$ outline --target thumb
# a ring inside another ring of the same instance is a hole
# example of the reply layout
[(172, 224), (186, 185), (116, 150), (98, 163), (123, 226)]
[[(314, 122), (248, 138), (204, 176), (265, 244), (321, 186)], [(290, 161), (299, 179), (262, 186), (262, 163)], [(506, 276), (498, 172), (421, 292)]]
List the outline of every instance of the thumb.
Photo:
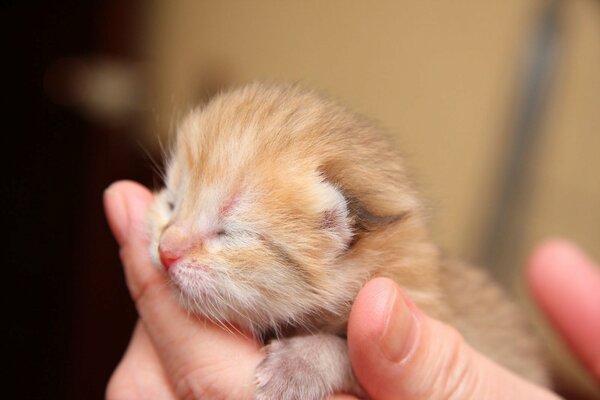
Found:
[(376, 278), (366, 284), (357, 297), (351, 311), (348, 329), (349, 352), (355, 374), (365, 390), (374, 400), (393, 399), (493, 399), (558, 399), (555, 395), (531, 384), (492, 362), (472, 349), (455, 329), (420, 312), (393, 281), (385, 278)]

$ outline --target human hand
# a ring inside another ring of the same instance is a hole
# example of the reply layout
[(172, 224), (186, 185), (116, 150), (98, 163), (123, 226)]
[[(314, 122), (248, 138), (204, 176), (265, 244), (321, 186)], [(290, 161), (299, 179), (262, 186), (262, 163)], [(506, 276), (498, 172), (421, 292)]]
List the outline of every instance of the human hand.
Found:
[[(105, 194), (105, 206), (110, 225), (120, 246), (127, 282), (140, 317), (128, 349), (110, 381), (107, 391), (107, 399), (240, 398), (250, 398), (254, 390), (254, 370), (263, 358), (258, 343), (241, 335), (232, 335), (207, 321), (191, 316), (182, 309), (172, 296), (166, 277), (150, 265), (143, 227), (144, 211), (153, 197), (146, 189), (132, 182), (120, 182), (110, 187)], [(453, 329), (420, 313), (390, 280), (377, 279), (367, 284), (358, 297), (350, 319), (349, 332), (350, 353), (359, 379), (374, 399), (393, 397), (400, 395), (438, 397), (451, 392), (462, 398), (501, 398), (557, 399), (555, 395), (520, 379), (470, 349)], [(418, 336), (414, 349), (397, 347), (403, 340), (396, 341), (385, 348), (409, 355), (403, 362), (388, 362), (383, 352), (373, 352), (379, 345), (378, 339), (385, 326), (396, 327), (405, 334)], [(559, 327), (572, 325), (560, 325), (565, 316), (558, 311), (551, 298), (542, 296), (550, 289), (538, 285), (546, 279), (535, 266), (530, 271), (532, 287), (544, 308)], [(587, 348), (574, 330), (565, 329), (565, 336), (573, 338), (570, 342), (584, 354)], [(386, 319), (390, 313), (401, 319), (407, 312), (415, 325), (398, 324)], [(596, 356), (587, 356), (588, 365), (599, 365)], [(584, 337), (590, 339), (598, 330), (597, 325)], [(360, 324), (361, 318), (369, 318), (369, 324)], [(350, 398), (338, 394), (335, 399)], [(597, 309), (590, 307), (586, 309), (589, 313)], [(395, 303), (386, 303), (393, 298), (397, 299)], [(581, 313), (582, 318), (593, 314)], [(583, 283), (595, 282), (588, 278)], [(445, 368), (451, 362), (452, 368)]]
[(461, 399), (465, 400), (484, 399), (514, 399), (557, 400), (556, 395), (523, 379), (493, 362), (470, 347), (456, 329), (422, 313), (392, 280), (385, 278), (376, 278), (365, 285), (355, 300), (350, 316), (348, 328), (348, 340), (349, 352), (354, 371), (361, 385), (373, 400), (394, 399)]
[(181, 308), (172, 294), (166, 276), (153, 266), (149, 258), (148, 244), (144, 230), (144, 216), (146, 208), (152, 200), (152, 195), (145, 187), (133, 182), (117, 182), (105, 191), (104, 204), (109, 223), (119, 246), (128, 287), (140, 317), (125, 355), (110, 380), (106, 395), (108, 400), (129, 399), (195, 399), (199, 398), (220, 399), (242, 399), (251, 398), (254, 391), (254, 370), (264, 357), (258, 343), (240, 334), (231, 334), (209, 322), (191, 315)]
[(533, 253), (529, 261), (527, 271), (527, 280), (531, 291), (540, 307), (573, 352), (582, 362), (593, 376), (600, 382), (600, 267), (591, 260), (574, 244), (563, 240), (553, 240), (540, 245)]
[[(374, 400), (400, 398), (405, 400), (416, 399), (458, 398), (463, 399), (558, 399), (556, 395), (525, 381), (474, 351), (454, 329), (421, 313), (393, 281), (380, 278), (367, 283), (356, 298), (350, 317), (348, 331), (349, 350), (354, 370), (360, 382)], [(538, 247), (532, 255), (527, 270), (528, 281), (536, 300), (558, 330), (593, 374), (600, 380), (600, 283), (600, 272), (586, 256), (572, 244), (562, 241), (552, 241)]]

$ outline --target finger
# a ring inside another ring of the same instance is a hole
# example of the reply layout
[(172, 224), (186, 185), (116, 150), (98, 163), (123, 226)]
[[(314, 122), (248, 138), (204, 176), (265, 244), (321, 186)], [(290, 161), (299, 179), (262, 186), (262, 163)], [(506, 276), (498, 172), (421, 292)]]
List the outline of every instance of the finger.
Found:
[(176, 396), (174, 392), (157, 355), (142, 325), (138, 322), (134, 330), (131, 341), (124, 356), (111, 378), (107, 387), (106, 400), (119, 400), (123, 399), (134, 400), (154, 399), (175, 400)]
[(348, 330), (349, 352), (354, 370), (363, 387), (373, 399), (401, 399), (405, 400), (439, 398), (472, 400), (477, 399), (558, 399), (554, 395), (525, 381), (493, 363), (470, 348), (456, 330), (419, 312), (393, 281), (379, 277), (366, 284), (356, 299), (351, 312)]
[(177, 396), (182, 398), (198, 396), (218, 397), (226, 393), (235, 398), (248, 398), (254, 390), (254, 370), (263, 357), (256, 342), (241, 335), (229, 334), (209, 322), (195, 318), (180, 307), (172, 293), (165, 275), (151, 264), (144, 226), (145, 211), (152, 198), (150, 192), (142, 186), (133, 182), (117, 182), (105, 191), (105, 206), (110, 225), (121, 246), (121, 256), (129, 289), (147, 333), (165, 367), (166, 372), (174, 386)]
[(577, 247), (570, 242), (559, 240), (552, 240), (541, 245), (533, 253), (528, 263), (527, 276), (530, 288), (539, 305), (544, 311), (558, 331), (574, 351), (596, 377), (600, 380), (600, 269)]
[(148, 246), (146, 236), (144, 232), (144, 224), (145, 212), (149, 204), (153, 199), (152, 194), (144, 187), (134, 182), (126, 181), (121, 181), (113, 184), (104, 192), (104, 205), (109, 225), (116, 239), (120, 246), (121, 256), (133, 265), (124, 265), (127, 283), (134, 299), (145, 290), (145, 285), (153, 285), (159, 282), (165, 282), (165, 277), (155, 268), (150, 264), (143, 264), (144, 260), (133, 259), (136, 250), (141, 246)]

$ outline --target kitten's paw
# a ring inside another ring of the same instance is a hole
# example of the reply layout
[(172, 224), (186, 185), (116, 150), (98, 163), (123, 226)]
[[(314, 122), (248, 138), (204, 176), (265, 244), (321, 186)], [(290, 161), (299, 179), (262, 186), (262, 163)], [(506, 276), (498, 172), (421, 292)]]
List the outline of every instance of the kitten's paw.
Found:
[(257, 386), (255, 400), (320, 400), (332, 393), (332, 388), (324, 379), (323, 375), (315, 362), (318, 356), (302, 346), (293, 338), (289, 339), (272, 341), (266, 348), (266, 357), (258, 366), (256, 372)]

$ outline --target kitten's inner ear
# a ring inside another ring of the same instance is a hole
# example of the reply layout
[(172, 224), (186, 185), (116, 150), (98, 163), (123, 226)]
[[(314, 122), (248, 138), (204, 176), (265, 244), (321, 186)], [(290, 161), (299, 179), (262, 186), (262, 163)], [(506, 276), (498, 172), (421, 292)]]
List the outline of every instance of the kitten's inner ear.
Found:
[(326, 231), (333, 240), (338, 243), (339, 250), (345, 250), (353, 239), (354, 230), (352, 226), (352, 218), (350, 214), (347, 201), (340, 190), (334, 185), (324, 179), (319, 185), (319, 193), (317, 196), (320, 202), (321, 213), (319, 224), (319, 228)]
[(324, 173), (325, 169), (321, 169), (320, 174), (328, 184), (335, 188), (336, 192), (344, 199), (344, 207), (346, 211), (346, 216), (350, 223), (353, 237), (351, 244), (354, 244), (359, 238), (363, 234), (375, 231), (378, 229), (402, 220), (408, 214), (404, 213), (397, 215), (379, 215), (371, 211), (360, 199), (360, 195), (351, 191), (349, 188), (345, 188), (342, 184), (337, 182)]

